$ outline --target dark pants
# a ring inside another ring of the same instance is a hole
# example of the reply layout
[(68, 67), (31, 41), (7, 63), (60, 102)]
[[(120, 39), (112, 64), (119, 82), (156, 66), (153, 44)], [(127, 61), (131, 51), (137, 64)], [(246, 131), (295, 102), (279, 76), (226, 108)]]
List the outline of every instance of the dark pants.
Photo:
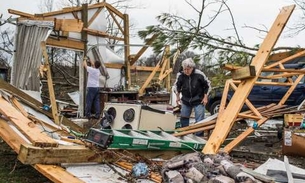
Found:
[(88, 118), (90, 118), (91, 115), (92, 105), (94, 105), (95, 117), (95, 118), (99, 118), (101, 113), (100, 108), (100, 99), (99, 88), (95, 87), (89, 87), (87, 88), (86, 103), (85, 116)]

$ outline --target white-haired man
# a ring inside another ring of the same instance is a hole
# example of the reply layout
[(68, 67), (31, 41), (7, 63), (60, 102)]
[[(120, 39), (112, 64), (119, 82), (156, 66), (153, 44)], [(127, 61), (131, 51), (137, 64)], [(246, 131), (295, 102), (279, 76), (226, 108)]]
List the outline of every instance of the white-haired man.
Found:
[[(208, 101), (208, 93), (211, 87), (210, 82), (204, 73), (199, 70), (195, 68), (196, 66), (192, 58), (189, 58), (182, 61), (182, 66), (183, 70), (177, 74), (177, 77), (174, 85), (174, 89), (177, 96), (177, 104), (181, 104), (181, 115), (180, 119), (181, 127), (189, 126), (189, 120), (193, 107), (195, 114), (195, 122), (198, 122), (204, 119), (205, 115), (205, 106)], [(199, 136), (203, 134), (202, 132), (200, 133), (195, 133)], [(180, 94), (183, 96), (180, 98)]]

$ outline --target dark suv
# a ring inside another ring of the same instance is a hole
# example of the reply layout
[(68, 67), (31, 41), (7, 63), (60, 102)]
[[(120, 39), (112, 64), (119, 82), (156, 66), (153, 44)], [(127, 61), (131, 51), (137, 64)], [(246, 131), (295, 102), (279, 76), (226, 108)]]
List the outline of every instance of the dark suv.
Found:
[[(248, 97), (251, 103), (256, 107), (264, 106), (273, 103), (278, 103), (282, 98), (285, 94), (289, 88), (289, 86), (276, 86), (272, 85), (268, 86), (264, 85), (254, 85)], [(209, 95), (208, 102), (205, 108), (212, 114), (217, 113), (219, 109), (223, 91), (223, 87), (216, 87), (218, 88), (213, 88)], [(285, 105), (291, 106), (295, 106), (300, 104), (305, 98), (305, 78), (304, 76), (295, 89), (285, 103)], [(298, 63), (296, 64), (284, 64), (285, 68), (289, 69), (293, 68), (294, 69), (305, 69), (305, 63)], [(229, 90), (227, 97), (227, 104), (234, 94), (234, 90)], [(278, 79), (272, 79), (272, 81), (277, 82), (286, 82), (286, 78), (282, 78)], [(260, 74), (265, 75), (270, 74), (270, 72), (266, 73), (268, 72)], [(291, 78), (294, 80), (297, 78), (295, 76)], [(243, 109), (247, 109), (245, 105)], [(271, 81), (270, 79), (267, 81)]]

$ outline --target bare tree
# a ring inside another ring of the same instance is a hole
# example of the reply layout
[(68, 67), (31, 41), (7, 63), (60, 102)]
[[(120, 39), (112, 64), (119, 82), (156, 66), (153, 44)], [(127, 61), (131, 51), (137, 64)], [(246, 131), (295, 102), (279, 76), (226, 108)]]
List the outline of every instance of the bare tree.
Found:
[(294, 36), (297, 35), (305, 30), (305, 21), (304, 23), (305, 15), (305, 1), (303, 0), (293, 0), (293, 1), (296, 5), (298, 10), (300, 11), (300, 15), (296, 23), (291, 27), (290, 28), (290, 36)]
[(12, 57), (14, 51), (13, 48), (13, 39), (14, 33), (9, 26), (7, 26), (5, 25), (11, 22), (11, 17), (10, 17), (7, 19), (2, 19), (3, 15), (2, 13), (0, 16), (0, 60), (4, 61), (7, 66), (11, 64), (9, 63)]

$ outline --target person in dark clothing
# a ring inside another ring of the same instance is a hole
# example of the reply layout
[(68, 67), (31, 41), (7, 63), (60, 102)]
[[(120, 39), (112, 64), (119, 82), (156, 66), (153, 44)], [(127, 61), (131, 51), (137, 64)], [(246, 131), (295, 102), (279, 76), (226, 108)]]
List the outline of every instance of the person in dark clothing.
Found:
[[(174, 86), (174, 90), (177, 96), (177, 104), (181, 104), (181, 115), (180, 119), (181, 127), (189, 126), (189, 119), (193, 108), (194, 109), (195, 115), (195, 122), (198, 122), (204, 119), (205, 115), (205, 106), (208, 100), (208, 93), (211, 89), (210, 82), (204, 73), (199, 70), (195, 68), (196, 66), (194, 62), (191, 58), (189, 58), (182, 61), (182, 66), (183, 70), (177, 74), (176, 80)], [(202, 133), (197, 133), (197, 135), (202, 135)], [(180, 98), (180, 94), (183, 96)]]
[(99, 80), (100, 72), (99, 67), (101, 66), (101, 62), (99, 61), (95, 61), (94, 63), (91, 59), (90, 62), (91, 66), (88, 66), (87, 63), (87, 59), (84, 59), (84, 60), (83, 64), (86, 69), (88, 73), (87, 88), (86, 102), (85, 115), (87, 119), (91, 118), (91, 113), (92, 105), (94, 105), (94, 107), (95, 113), (94, 118), (98, 119), (99, 118), (101, 113), (100, 108), (100, 103), (99, 84)]

